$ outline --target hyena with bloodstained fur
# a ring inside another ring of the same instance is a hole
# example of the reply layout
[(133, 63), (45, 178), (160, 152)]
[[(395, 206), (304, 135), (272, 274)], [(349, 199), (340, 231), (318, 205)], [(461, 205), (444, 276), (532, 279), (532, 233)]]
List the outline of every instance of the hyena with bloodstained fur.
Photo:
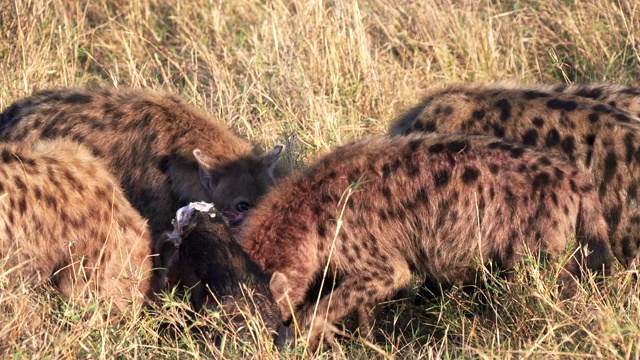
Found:
[[(331, 297), (325, 296), (320, 300), (317, 319), (310, 336), (316, 340), (322, 331), (323, 318), (332, 323), (356, 309), (361, 323), (367, 327), (370, 308), (410, 283), (414, 271), (433, 281), (446, 284), (472, 282), (481, 259), (509, 271), (524, 256), (526, 248), (549, 259), (557, 258), (569, 244), (587, 247), (590, 254), (584, 258), (585, 251), (576, 251), (560, 275), (569, 295), (572, 277), (580, 278), (582, 268), (607, 273), (611, 263), (607, 229), (598, 197), (588, 179), (569, 163), (551, 154), (512, 144), (490, 137), (454, 135), (416, 134), (405, 137), (382, 137), (356, 142), (340, 147), (312, 165), (300, 175), (288, 178), (271, 190), (250, 214), (239, 238), (244, 249), (267, 273), (273, 273), (270, 288), (285, 319), (291, 315), (290, 309), (300, 309), (297, 319), (304, 326), (309, 326), (315, 306), (304, 301), (306, 293), (325, 267), (339, 280)], [(344, 191), (357, 183), (355, 191), (346, 200)], [(337, 219), (341, 219), (341, 229), (336, 229)]]
[[(638, 191), (640, 167), (640, 122), (628, 112), (619, 108), (626, 103), (633, 112), (637, 107), (636, 96), (632, 88), (596, 86), (542, 87), (505, 87), (459, 86), (431, 93), (419, 104), (393, 122), (388, 133), (392, 135), (403, 135), (416, 132), (435, 132), (491, 135), (531, 146), (541, 147), (564, 156), (589, 176), (599, 194), (610, 230), (609, 235), (614, 254), (625, 266), (630, 267), (639, 254), (640, 244), (640, 195)], [(614, 100), (617, 107), (609, 105)], [(608, 101), (604, 103), (591, 98)]]
[(277, 146), (267, 154), (257, 154), (250, 143), (209, 118), (176, 96), (146, 90), (84, 89), (61, 89), (37, 93), (13, 104), (0, 115), (0, 140), (33, 142), (40, 139), (63, 138), (73, 139), (89, 148), (95, 156), (104, 159), (111, 172), (115, 174), (131, 203), (149, 221), (154, 239), (169, 228), (174, 211), (190, 201), (213, 201), (219, 209), (229, 213), (234, 220), (243, 220), (243, 215), (274, 182), (274, 177), (282, 146)]
[(106, 170), (106, 166), (83, 147), (67, 140), (54, 140), (29, 145), (5, 143), (0, 145), (0, 261), (9, 279), (23, 279), (35, 284), (51, 279), (65, 298), (75, 298), (89, 291), (100, 297), (113, 299), (121, 310), (125, 310), (130, 302), (141, 304), (145, 297), (151, 298), (164, 282), (162, 278), (152, 276), (151, 239), (146, 222), (126, 199), (116, 179)]

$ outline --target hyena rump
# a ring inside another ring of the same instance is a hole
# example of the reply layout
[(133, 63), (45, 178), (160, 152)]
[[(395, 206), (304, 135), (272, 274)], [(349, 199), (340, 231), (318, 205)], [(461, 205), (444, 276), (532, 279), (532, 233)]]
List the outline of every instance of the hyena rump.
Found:
[[(435, 132), (491, 135), (531, 146), (541, 147), (564, 156), (590, 177), (600, 197), (609, 227), (609, 236), (614, 254), (628, 268), (638, 256), (640, 247), (640, 196), (638, 192), (640, 167), (640, 122), (628, 112), (591, 98), (600, 96), (589, 96), (578, 87), (561, 88), (568, 93), (558, 93), (549, 87), (548, 91), (532, 88), (476, 87), (454, 87), (432, 93), (418, 105), (393, 122), (388, 133), (392, 135), (401, 135), (417, 132)], [(602, 96), (615, 97), (616, 91), (606, 93), (600, 88)], [(572, 95), (571, 91), (581, 95)]]
[(51, 279), (65, 298), (82, 296), (87, 290), (105, 298), (112, 298), (123, 311), (130, 301), (140, 304), (160, 288), (164, 281), (152, 275), (151, 238), (145, 221), (126, 199), (116, 179), (106, 170), (106, 166), (81, 145), (65, 140), (38, 142), (34, 145), (5, 143), (0, 145), (0, 261), (10, 279), (23, 279), (35, 284)]
[(0, 115), (0, 140), (29, 142), (41, 139), (62, 138), (72, 139), (88, 147), (96, 157), (104, 159), (111, 172), (115, 174), (131, 203), (149, 222), (154, 238), (170, 228), (170, 221), (175, 210), (190, 201), (212, 201), (223, 211), (229, 211), (232, 218), (241, 220), (245, 211), (274, 183), (274, 171), (283, 146), (277, 146), (267, 154), (257, 154), (250, 143), (209, 118), (176, 96), (145, 90), (61, 89), (37, 93), (13, 104)]
[[(375, 305), (409, 284), (414, 271), (435, 282), (446, 284), (472, 282), (481, 259), (508, 271), (523, 257), (527, 248), (550, 259), (557, 257), (570, 244), (587, 247), (590, 255), (578, 250), (561, 273), (563, 284), (571, 277), (580, 277), (581, 268), (608, 272), (611, 262), (606, 225), (597, 195), (589, 181), (571, 164), (552, 155), (490, 137), (454, 135), (416, 135), (374, 138), (342, 146), (318, 161), (299, 175), (288, 178), (272, 189), (249, 215), (240, 235), (241, 245), (266, 273), (273, 273), (270, 288), (286, 320), (291, 314), (287, 296), (293, 309), (300, 309), (298, 321), (309, 326), (315, 306), (304, 301), (306, 293), (324, 267), (339, 280), (331, 297), (325, 296), (320, 301), (312, 338), (317, 339), (322, 329), (321, 318), (331, 323), (356, 309), (362, 325), (368, 325), (368, 312)], [(346, 201), (343, 194), (354, 184), (359, 184)], [(341, 219), (341, 229), (336, 229), (337, 219)]]

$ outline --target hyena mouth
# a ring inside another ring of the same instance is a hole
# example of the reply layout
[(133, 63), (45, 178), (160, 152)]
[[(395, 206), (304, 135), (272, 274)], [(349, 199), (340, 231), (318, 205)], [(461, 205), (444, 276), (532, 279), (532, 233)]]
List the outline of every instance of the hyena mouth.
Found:
[(222, 213), (223, 217), (227, 219), (229, 226), (234, 233), (238, 228), (242, 226), (246, 217), (246, 213), (245, 212), (233, 211), (223, 211)]

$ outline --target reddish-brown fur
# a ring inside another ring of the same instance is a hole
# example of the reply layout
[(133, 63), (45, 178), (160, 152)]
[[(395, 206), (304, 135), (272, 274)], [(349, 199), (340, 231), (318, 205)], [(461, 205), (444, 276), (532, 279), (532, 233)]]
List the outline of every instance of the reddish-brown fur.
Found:
[(122, 311), (128, 307), (128, 300), (140, 305), (145, 296), (150, 297), (162, 286), (163, 280), (152, 276), (151, 240), (146, 223), (136, 210), (132, 208), (113, 176), (107, 171), (102, 161), (93, 157), (87, 149), (70, 141), (56, 140), (29, 145), (23, 144), (0, 144), (0, 261), (4, 263), (3, 271), (8, 271), (8, 276), (35, 284), (52, 279), (64, 297), (79, 297), (89, 291), (105, 299), (113, 299)]
[(82, 89), (61, 89), (38, 93), (14, 103), (0, 115), (0, 140), (33, 142), (40, 139), (61, 138), (73, 139), (89, 148), (95, 156), (104, 159), (111, 172), (116, 176), (130, 201), (149, 222), (154, 239), (170, 227), (170, 221), (176, 209), (190, 201), (212, 201), (220, 210), (243, 214), (274, 182), (274, 168), (282, 148), (278, 146), (268, 154), (255, 154), (252, 145), (223, 126), (213, 121), (178, 97), (148, 90)]
[(609, 87), (595, 86), (543, 87), (455, 87), (431, 93), (419, 105), (408, 111), (391, 125), (389, 134), (400, 135), (415, 132), (435, 132), (491, 135), (532, 146), (542, 147), (564, 156), (590, 177), (599, 194), (610, 230), (609, 236), (615, 256), (626, 266), (630, 266), (640, 253), (640, 198), (638, 178), (640, 171), (640, 122), (628, 112), (618, 107), (625, 106), (635, 112), (638, 106), (637, 95), (633, 88)]
[[(250, 214), (240, 237), (244, 250), (268, 273), (272, 273), (271, 290), (286, 320), (291, 313), (284, 294), (288, 294), (293, 309), (302, 306), (297, 318), (305, 326), (309, 326), (314, 306), (304, 302), (307, 291), (325, 266), (339, 281), (331, 297), (324, 296), (318, 306), (318, 317), (332, 323), (356, 309), (365, 326), (370, 308), (409, 284), (414, 271), (434, 281), (447, 284), (472, 282), (480, 261), (492, 263), (508, 271), (524, 256), (525, 248), (550, 259), (557, 257), (569, 244), (587, 246), (592, 253), (585, 259), (580, 250), (562, 271), (563, 283), (570, 275), (580, 277), (579, 263), (594, 271), (608, 270), (611, 262), (606, 226), (597, 195), (589, 181), (575, 167), (553, 155), (489, 137), (453, 135), (416, 135), (404, 137), (384, 137), (368, 139), (342, 146), (310, 166), (303, 174), (285, 180), (273, 189)], [(312, 330), (312, 338), (317, 339), (322, 327), (320, 320)], [(355, 190), (346, 200), (346, 190), (357, 183)], [(329, 257), (334, 237), (335, 246), (329, 262)], [(337, 229), (337, 219), (341, 219), (341, 229)]]

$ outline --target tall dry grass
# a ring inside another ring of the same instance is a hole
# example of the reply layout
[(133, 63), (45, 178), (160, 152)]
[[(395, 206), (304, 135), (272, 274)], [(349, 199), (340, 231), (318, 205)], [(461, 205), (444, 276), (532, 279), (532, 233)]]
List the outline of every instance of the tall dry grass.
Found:
[[(492, 82), (509, 79), (525, 82), (603, 81), (636, 85), (640, 76), (640, 8), (634, 0), (551, 1), (443, 0), (300, 1), (112, 0), (9, 0), (0, 2), (0, 109), (40, 88), (87, 85), (158, 88), (178, 93), (247, 137), (272, 145), (294, 132), (298, 137), (296, 157), (305, 162), (337, 144), (369, 134), (381, 134), (398, 112), (418, 101), (422, 90), (462, 82)], [(428, 308), (388, 305), (385, 325), (378, 344), (388, 356), (439, 358), (548, 358), (569, 357), (640, 358), (640, 289), (629, 271), (613, 278), (603, 293), (587, 289), (575, 304), (560, 304), (542, 287), (495, 283), (492, 300), (477, 317), (473, 298), (455, 290)], [(2, 357), (28, 358), (93, 357), (195, 357), (200, 356), (274, 358), (300, 356), (300, 349), (282, 355), (269, 348), (268, 340), (258, 331), (243, 339), (224, 329), (220, 347), (188, 334), (161, 341), (157, 323), (175, 322), (182, 328), (194, 326), (185, 321), (183, 303), (169, 295), (152, 316), (134, 314), (128, 323), (115, 326), (104, 323), (99, 309), (78, 309), (56, 301), (48, 291), (34, 291), (6, 281), (0, 268), (0, 350)], [(345, 341), (337, 348), (322, 354), (358, 358), (378, 354), (358, 341)], [(215, 315), (201, 320), (222, 328)]]

